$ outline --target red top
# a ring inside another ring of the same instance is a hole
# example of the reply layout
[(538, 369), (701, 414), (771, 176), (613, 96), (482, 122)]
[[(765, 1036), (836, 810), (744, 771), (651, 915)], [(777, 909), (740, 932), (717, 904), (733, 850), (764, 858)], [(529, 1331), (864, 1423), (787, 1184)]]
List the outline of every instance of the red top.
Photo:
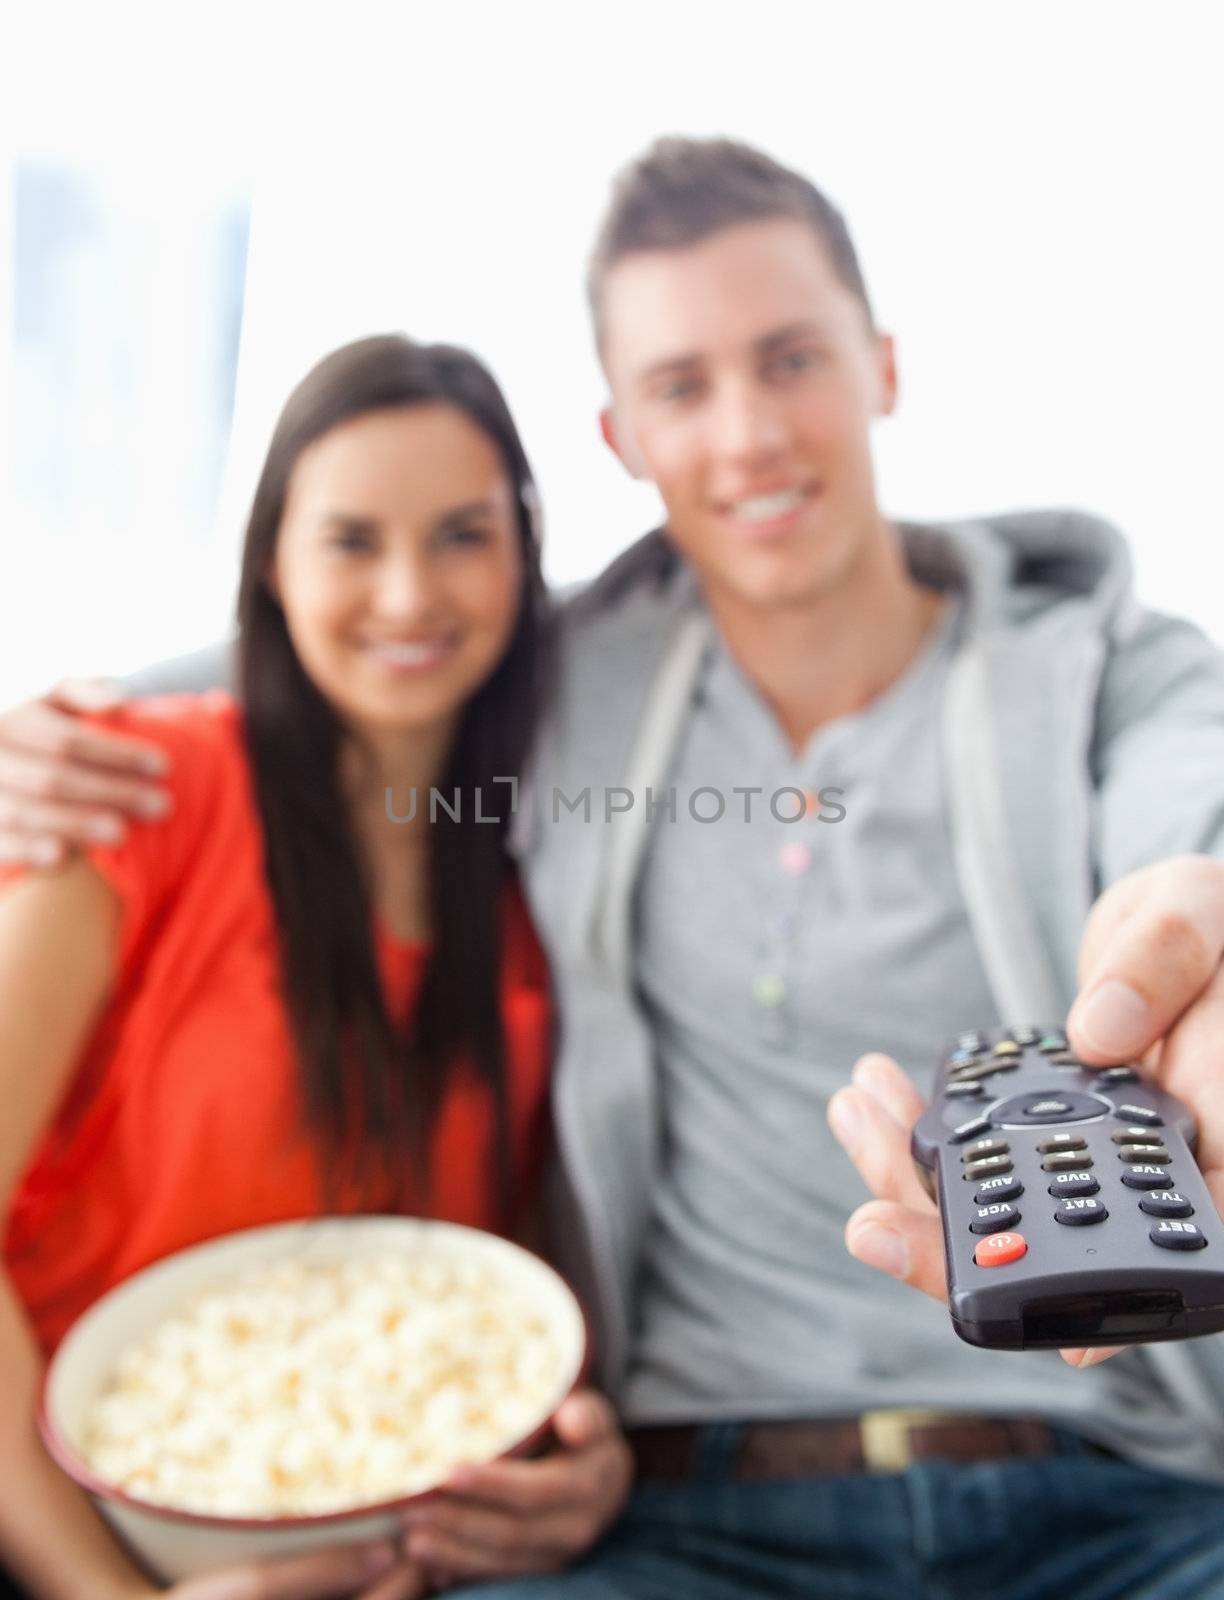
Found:
[[(215, 694), (151, 700), (99, 721), (153, 740), (170, 754), (174, 812), (165, 822), (132, 824), (120, 845), (89, 847), (89, 858), (117, 892), (122, 905), (116, 986), (61, 1106), (14, 1193), (5, 1244), (5, 1263), (47, 1352), (82, 1311), (108, 1288), (157, 1258), (228, 1231), (321, 1213), (322, 1177), (317, 1148), (301, 1129), (294, 1050), (280, 980), (273, 904), (264, 875), (261, 828), (253, 797), (239, 708), (229, 695)], [(504, 918), (502, 995), (516, 1197), (533, 1188), (546, 1146), (550, 1019), (546, 968), (516, 888), (507, 895)], [(492, 1098), (471, 1068), (461, 1070), (439, 1113), (426, 1183), (427, 1215), (488, 1229), (503, 1225), (494, 1196)], [(375, 939), (389, 1010), (406, 1016), (423, 970), (425, 945), (397, 942), (376, 925)], [(342, 1191), (333, 1211), (401, 1211), (392, 1193)]]

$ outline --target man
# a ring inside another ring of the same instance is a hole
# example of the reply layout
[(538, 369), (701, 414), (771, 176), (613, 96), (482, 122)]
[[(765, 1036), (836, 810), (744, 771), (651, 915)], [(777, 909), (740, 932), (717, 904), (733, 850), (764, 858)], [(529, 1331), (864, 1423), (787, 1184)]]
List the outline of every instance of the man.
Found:
[[(668, 525), (629, 550), (564, 616), (561, 691), (517, 831), (529, 896), (553, 964), (563, 1023), (555, 1105), (573, 1260), (601, 1328), (601, 1378), (629, 1429), (640, 1481), (623, 1517), (571, 1572), (476, 1588), (487, 1599), (955, 1595), (1208, 1596), (1224, 1589), (1224, 1361), (1217, 1340), (1127, 1353), (1081, 1372), (1052, 1354), (987, 1354), (956, 1341), (944, 1310), (863, 1264), (941, 1295), (941, 1257), (931, 1208), (909, 1178), (907, 1133), (949, 1035), (989, 1021), (1069, 1021), (1075, 1046), (1101, 1064), (1159, 1051), (1158, 1074), (1198, 1112), (1208, 1179), (1223, 1200), (1224, 1078), (1213, 1059), (1224, 979), (1224, 663), (1193, 629), (1135, 608), (1120, 540), (1079, 515), (1021, 515), (944, 529), (892, 525), (877, 507), (870, 425), (895, 405), (896, 373), (841, 217), (804, 178), (723, 140), (658, 144), (624, 174), (592, 259), (591, 302), (611, 397), (603, 433), (629, 470), (659, 485)], [(462, 1577), (516, 1570), (515, 1540), (557, 1509), (525, 1476), (423, 1508), (408, 1537), (411, 1553)], [(15, 786), (46, 779), (37, 751), (63, 729), (44, 706), (6, 720), (9, 833), (23, 823)], [(826, 1107), (877, 1200), (858, 1210), (863, 1185), (826, 1127)]]

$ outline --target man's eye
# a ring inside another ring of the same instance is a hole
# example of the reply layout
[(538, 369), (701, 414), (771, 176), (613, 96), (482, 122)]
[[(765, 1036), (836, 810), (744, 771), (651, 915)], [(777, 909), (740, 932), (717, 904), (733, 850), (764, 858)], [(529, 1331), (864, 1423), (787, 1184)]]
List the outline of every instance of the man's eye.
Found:
[(662, 402), (671, 404), (680, 403), (693, 399), (699, 392), (701, 386), (698, 380), (689, 378), (675, 380), (658, 389), (656, 397)]
[(821, 350), (811, 347), (782, 352), (770, 364), (772, 371), (783, 377), (799, 374), (822, 363), (826, 354)]

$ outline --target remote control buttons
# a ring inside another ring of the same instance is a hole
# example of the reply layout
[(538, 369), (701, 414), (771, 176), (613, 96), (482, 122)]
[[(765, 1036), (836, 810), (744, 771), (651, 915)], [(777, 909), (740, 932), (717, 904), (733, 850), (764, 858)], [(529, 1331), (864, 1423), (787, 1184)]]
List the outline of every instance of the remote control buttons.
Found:
[(1110, 1085), (1138, 1081), (1138, 1075), (1133, 1068), (1126, 1066), (1117, 1066), (1098, 1070), (1096, 1076), (1100, 1083)]
[(981, 1241), (975, 1248), (974, 1260), (977, 1265), (985, 1267), (999, 1267), (1013, 1262), (1024, 1256), (1027, 1251), (1027, 1244), (1022, 1235), (1012, 1232), (994, 1233)]
[(996, 1138), (977, 1139), (965, 1147), (961, 1158), (963, 1162), (970, 1162), (991, 1156), (1009, 1154), (1010, 1147), (1007, 1141)]
[(1017, 1057), (1022, 1053), (1020, 1045), (1012, 1040), (1005, 1039), (996, 1044), (993, 1051), (994, 1057)]
[(990, 1131), (991, 1126), (991, 1119), (985, 1116), (978, 1116), (952, 1129), (948, 1136), (950, 1142), (958, 1144)]
[(1041, 1053), (1050, 1054), (1065, 1051), (1067, 1047), (1067, 1042), (1064, 1035), (1057, 1033), (1050, 1033), (1041, 1038), (1037, 1047)]
[(982, 1096), (984, 1092), (983, 1085), (979, 1082), (968, 1082), (950, 1081), (944, 1086), (944, 1097), (950, 1099), (962, 1099)]
[(951, 1081), (962, 1082), (975, 1081), (979, 1079), (989, 1077), (1001, 1072), (1014, 1070), (1020, 1066), (1019, 1058), (1004, 1057), (980, 1061), (954, 1069)]
[(1173, 1179), (1167, 1172), (1154, 1165), (1139, 1165), (1122, 1172), (1122, 1183), (1128, 1187), (1138, 1189), (1165, 1189), (1173, 1187)]
[(1064, 1050), (1058, 1053), (1051, 1054), (1048, 1058), (1049, 1063), (1055, 1066), (1065, 1068), (1082, 1069), (1085, 1064), (1076, 1056), (1072, 1053)]
[(1059, 1223), (1072, 1226), (1082, 1226), (1098, 1223), (1106, 1219), (1109, 1213), (1103, 1203), (1091, 1197), (1075, 1197), (1061, 1201), (1055, 1213), (1055, 1220)]
[(1167, 1220), (1163, 1220), (1153, 1225), (1148, 1234), (1152, 1242), (1164, 1248), (1179, 1250), (1193, 1250), (1205, 1247), (1207, 1242), (1206, 1238), (1198, 1226), (1190, 1222)]
[(1023, 1193), (1023, 1184), (1013, 1174), (1005, 1174), (986, 1179), (975, 1192), (973, 1197), (975, 1204), (984, 1205), (997, 1201), (1013, 1200)]
[(1086, 1141), (1082, 1136), (1066, 1133), (1052, 1134), (1038, 1143), (1037, 1147), (1040, 1152), (1047, 1153), (1063, 1150), (1082, 1150), (1086, 1148)]
[(1020, 1220), (1020, 1214), (1017, 1208), (1007, 1202), (996, 1202), (978, 1208), (975, 1219), (970, 1223), (970, 1231), (975, 1234), (990, 1234), (1014, 1227)]
[(1142, 1106), (1127, 1104), (1116, 1106), (1116, 1115), (1137, 1124), (1142, 1124), (1149, 1127), (1163, 1126), (1163, 1118), (1155, 1111)]
[(948, 1063), (951, 1069), (977, 1062), (981, 1057), (981, 1050), (958, 1049), (950, 1055)]
[(1012, 1027), (1009, 1031), (1010, 1038), (1022, 1046), (1030, 1046), (1038, 1043), (1041, 1036), (1038, 1029), (1030, 1025), (1021, 1025), (1023, 1026)]
[(965, 1165), (964, 1179), (975, 1180), (1000, 1174), (1009, 1173), (1013, 1170), (1013, 1164), (1009, 1156), (1000, 1155), (979, 1160)]
[(1088, 1168), (1094, 1165), (1093, 1157), (1084, 1149), (1069, 1151), (1061, 1151), (1046, 1156), (1042, 1162), (1042, 1170), (1048, 1172), (1064, 1172), (1080, 1168)]
[(957, 1036), (956, 1044), (958, 1049), (970, 1051), (980, 1051), (985, 1049), (987, 1042), (985, 1037), (982, 1033), (975, 1031), (967, 1031)]
[(1150, 1215), (1160, 1217), (1186, 1217), (1194, 1214), (1194, 1209), (1189, 1200), (1176, 1191), (1154, 1192), (1143, 1196), (1139, 1202), (1140, 1210)]
[(1094, 1094), (1070, 1090), (1064, 1092), (1031, 1092), (1015, 1096), (994, 1106), (991, 1115), (994, 1126), (1036, 1126), (1086, 1121), (1100, 1118), (1113, 1108), (1109, 1102)]
[(1078, 1170), (1063, 1173), (1055, 1177), (1048, 1187), (1048, 1192), (1057, 1198), (1090, 1195), (1099, 1192), (1100, 1184), (1090, 1171)]
[(1134, 1143), (1123, 1146), (1117, 1153), (1119, 1159), (1125, 1161), (1156, 1163), (1169, 1162), (1171, 1158), (1168, 1151), (1161, 1144), (1142, 1144)]
[(1134, 1126), (1116, 1130), (1110, 1134), (1111, 1142), (1122, 1145), (1149, 1142), (1160, 1136), (1153, 1134), (1151, 1128)]

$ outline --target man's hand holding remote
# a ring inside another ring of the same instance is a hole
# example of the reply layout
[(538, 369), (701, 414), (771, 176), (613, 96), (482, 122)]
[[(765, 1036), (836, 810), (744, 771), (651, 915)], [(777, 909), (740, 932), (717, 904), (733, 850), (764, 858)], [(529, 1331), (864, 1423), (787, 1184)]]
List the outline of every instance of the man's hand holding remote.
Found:
[[(1141, 1061), (1154, 1080), (1192, 1110), (1199, 1127), (1198, 1164), (1217, 1207), (1224, 1214), (1224, 900), (1224, 863), (1202, 856), (1184, 856), (1158, 863), (1119, 880), (1098, 899), (1085, 927), (1079, 962), (1080, 991), (1068, 1019), (1068, 1038), (1081, 1059), (1097, 1066)], [(942, 1232), (936, 1208), (922, 1184), (910, 1157), (910, 1130), (926, 1106), (906, 1074), (889, 1057), (868, 1054), (855, 1063), (851, 1085), (831, 1097), (829, 1123), (877, 1199), (858, 1208), (847, 1221), (846, 1241), (852, 1255), (944, 1301), (947, 1297)], [(1063, 1350), (1070, 1364), (1083, 1367), (1109, 1357), (1114, 1349)]]

